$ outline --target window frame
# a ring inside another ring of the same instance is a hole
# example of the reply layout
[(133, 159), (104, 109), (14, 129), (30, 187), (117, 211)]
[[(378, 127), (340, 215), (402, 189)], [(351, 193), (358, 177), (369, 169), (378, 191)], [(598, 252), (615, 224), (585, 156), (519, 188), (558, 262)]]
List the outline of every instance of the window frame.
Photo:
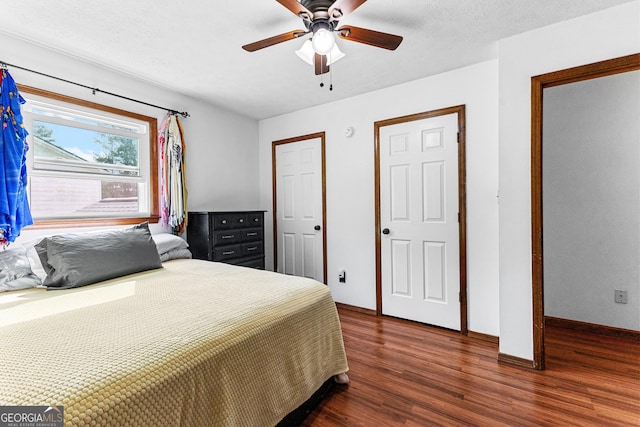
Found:
[(85, 100), (25, 85), (18, 85), (19, 93), (26, 93), (79, 106), (147, 122), (149, 131), (149, 177), (148, 181), (149, 191), (149, 216), (82, 218), (48, 219), (44, 220), (35, 220), (33, 225), (28, 226), (28, 229), (63, 228), (106, 226), (112, 226), (136, 224), (146, 221), (156, 224), (159, 220), (158, 160), (157, 153), (158, 127), (156, 118)]

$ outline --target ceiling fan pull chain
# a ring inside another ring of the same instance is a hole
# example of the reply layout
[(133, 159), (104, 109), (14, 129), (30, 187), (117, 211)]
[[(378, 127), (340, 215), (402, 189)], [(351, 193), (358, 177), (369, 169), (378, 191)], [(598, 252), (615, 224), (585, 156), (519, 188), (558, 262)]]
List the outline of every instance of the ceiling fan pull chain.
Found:
[[(331, 67), (329, 71), (330, 83), (329, 90), (331, 91), (333, 90), (332, 77), (334, 67)], [(329, 53), (329, 57), (330, 59), (331, 52)]]
[[(320, 88), (324, 87), (324, 73), (322, 73), (320, 75), (321, 79)], [(320, 56), (320, 61), (322, 64), (322, 60), (327, 57), (323, 56)], [(316, 57), (317, 59), (318, 55), (316, 52)], [(323, 68), (322, 66), (321, 64), (321, 68)]]

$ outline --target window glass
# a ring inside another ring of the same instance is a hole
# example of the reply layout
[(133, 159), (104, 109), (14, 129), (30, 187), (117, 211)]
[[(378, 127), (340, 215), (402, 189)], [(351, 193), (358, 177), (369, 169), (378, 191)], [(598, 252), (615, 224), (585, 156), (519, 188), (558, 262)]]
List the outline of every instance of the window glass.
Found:
[(47, 170), (75, 171), (87, 173), (140, 176), (139, 163), (139, 153), (140, 139), (136, 137), (125, 136), (114, 133), (104, 132), (59, 124), (33, 119), (32, 133), (34, 152), (34, 169)]
[(22, 109), (29, 136), (28, 141), (30, 148), (28, 155), (29, 183), (28, 188), (31, 211), (35, 220), (58, 220), (102, 218), (144, 218), (155, 215), (152, 199), (156, 196), (154, 163), (151, 159), (154, 153), (155, 119), (147, 118), (96, 104), (73, 104), (72, 99), (59, 95), (49, 97), (33, 94), (21, 92), (27, 102)]

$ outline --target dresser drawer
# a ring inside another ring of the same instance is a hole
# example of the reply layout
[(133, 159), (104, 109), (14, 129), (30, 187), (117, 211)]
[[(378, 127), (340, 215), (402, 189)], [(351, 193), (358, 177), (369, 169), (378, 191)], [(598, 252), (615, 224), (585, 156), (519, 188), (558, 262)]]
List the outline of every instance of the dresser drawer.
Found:
[(239, 230), (239, 233), (243, 234), (242, 235), (242, 241), (244, 242), (255, 241), (259, 241), (263, 240), (263, 229), (259, 228), (257, 228), (253, 229)]
[(234, 229), (222, 230), (213, 232), (212, 246), (216, 247), (238, 243), (243, 242), (259, 241), (263, 240), (263, 229), (239, 229)]
[(243, 256), (243, 249), (242, 245), (229, 245), (224, 247), (214, 248), (213, 251), (213, 261), (222, 261)]
[(215, 247), (227, 245), (238, 243), (243, 241), (245, 233), (244, 230), (232, 229), (227, 230), (213, 231), (212, 246)]
[(240, 213), (217, 213), (211, 216), (213, 229), (219, 230), (236, 228), (241, 227), (248, 227), (248, 215)]
[(247, 226), (250, 227), (263, 227), (263, 220), (264, 216), (262, 212), (258, 212), (260, 213), (248, 213), (247, 216)]
[(242, 256), (255, 256), (262, 255), (263, 253), (263, 246), (262, 242), (254, 242), (252, 243), (246, 243), (242, 244)]

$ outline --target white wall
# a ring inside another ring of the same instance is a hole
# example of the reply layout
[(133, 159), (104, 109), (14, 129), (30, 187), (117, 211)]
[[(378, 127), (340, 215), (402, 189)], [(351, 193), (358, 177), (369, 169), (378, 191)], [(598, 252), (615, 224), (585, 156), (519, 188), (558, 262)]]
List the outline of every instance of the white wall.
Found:
[[(374, 122), (395, 117), (457, 105), (466, 104), (467, 144), (467, 192), (469, 328), (473, 331), (498, 336), (498, 247), (497, 164), (498, 146), (497, 61), (489, 61), (443, 74), (286, 115), (263, 120), (259, 124), (260, 150), (260, 183), (261, 205), (270, 209), (266, 217), (267, 239), (266, 243), (268, 267), (273, 267), (271, 145), (272, 141), (322, 131), (326, 132), (327, 252), (328, 284), (336, 301), (375, 310), (375, 282), (374, 171)], [(338, 283), (337, 275), (340, 268), (347, 270), (347, 284)], [(346, 138), (343, 131), (350, 125), (356, 130), (352, 138)], [(340, 91), (339, 78), (334, 84), (334, 90)]]
[(500, 110), (499, 178), (500, 192), (499, 212), (500, 218), (499, 242), (500, 290), (500, 352), (529, 360), (533, 360), (531, 244), (530, 129), (530, 96), (532, 76), (598, 61), (640, 52), (640, 1), (633, 1), (624, 5), (505, 39), (499, 42)]
[[(224, 109), (137, 79), (116, 71), (103, 68), (76, 58), (35, 45), (0, 33), (0, 61), (31, 69), (150, 103), (181, 111), (189, 111), (191, 118), (180, 119), (183, 126), (186, 148), (187, 183), (189, 192), (188, 207), (191, 211), (209, 209), (259, 209), (257, 140), (258, 124), (256, 120), (231, 113)], [(10, 67), (9, 71), (17, 83), (64, 94), (158, 118), (158, 127), (167, 112), (100, 93), (93, 95), (90, 90)], [(25, 233), (32, 236), (38, 233), (27, 229)], [(45, 230), (41, 232), (50, 233), (55, 230)]]
[[(544, 89), (543, 125), (544, 291), (545, 315), (620, 328), (640, 330), (640, 70)], [(627, 290), (629, 299), (627, 304), (615, 304), (614, 289)]]
[[(253, 120), (227, 112), (223, 109), (76, 59), (16, 40), (0, 34), (0, 60), (38, 70), (175, 109), (191, 111), (193, 118), (183, 120), (186, 141), (190, 209), (271, 209), (271, 141), (321, 131), (327, 134), (327, 192), (328, 282), (336, 301), (372, 309), (375, 305), (374, 207), (373, 198), (373, 122), (399, 116), (461, 104), (467, 104), (467, 175), (469, 328), (476, 332), (500, 336), (500, 352), (532, 360), (530, 170), (530, 78), (535, 75), (624, 55), (640, 52), (640, 0), (636, 0), (621, 6), (502, 40), (499, 44), (499, 59), (318, 107), (262, 121), (257, 125)], [(162, 118), (163, 112), (102, 95), (94, 97), (84, 90), (18, 70), (10, 70), (18, 82)], [(271, 214), (267, 212), (267, 261), (272, 267)], [(345, 268), (348, 273), (347, 285), (337, 284), (337, 268)], [(342, 133), (347, 126), (354, 126), (356, 134), (347, 140)], [(500, 189), (499, 207), (496, 201), (498, 182)], [(341, 90), (338, 79), (333, 90)]]

